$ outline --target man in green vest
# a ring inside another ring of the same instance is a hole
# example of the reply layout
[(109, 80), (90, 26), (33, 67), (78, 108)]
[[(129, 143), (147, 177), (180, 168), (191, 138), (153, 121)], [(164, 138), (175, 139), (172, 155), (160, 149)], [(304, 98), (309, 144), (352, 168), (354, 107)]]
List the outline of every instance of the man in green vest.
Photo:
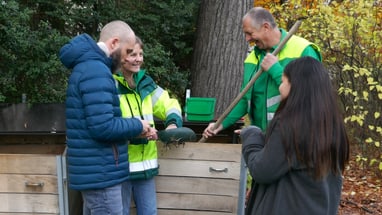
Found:
[[(304, 56), (310, 56), (320, 61), (322, 60), (320, 50), (318, 46), (301, 37), (293, 35), (281, 50), (277, 56), (271, 54), (278, 46), (281, 41), (285, 38), (287, 34), (286, 30), (278, 27), (272, 14), (266, 9), (259, 7), (254, 7), (245, 14), (242, 20), (242, 25), (246, 40), (249, 44), (254, 45), (253, 49), (244, 61), (244, 75), (241, 90), (243, 90), (251, 79), (261, 67), (264, 71), (256, 81), (250, 90), (242, 97), (238, 103), (218, 127), (214, 130), (215, 123), (210, 123), (203, 133), (203, 137), (206, 139), (215, 135), (222, 130), (229, 127), (244, 116), (248, 114), (250, 124), (258, 127), (265, 131), (268, 124), (272, 119), (281, 99), (280, 94), (278, 89), (280, 84), (283, 71), (286, 65), (294, 59)], [(248, 183), (252, 176), (248, 175)]]
[(321, 61), (321, 56), (319, 47), (305, 39), (294, 35), (291, 37), (277, 56), (271, 54), (278, 46), (281, 41), (286, 37), (287, 33), (284, 29), (278, 28), (274, 18), (268, 10), (260, 7), (254, 7), (245, 14), (242, 20), (243, 31), (247, 42), (254, 45), (253, 49), (244, 61), (244, 76), (241, 89), (242, 90), (261, 67), (264, 71), (258, 78), (253, 86), (243, 97), (223, 121), (220, 126), (213, 131), (214, 123), (210, 123), (203, 133), (204, 138), (208, 138), (215, 135), (222, 130), (232, 125), (239, 119), (248, 114), (251, 124), (259, 127), (264, 131), (272, 118), (277, 108), (280, 101), (280, 96), (278, 88), (281, 82), (281, 79), (284, 68), (290, 61), (303, 56), (310, 56)]

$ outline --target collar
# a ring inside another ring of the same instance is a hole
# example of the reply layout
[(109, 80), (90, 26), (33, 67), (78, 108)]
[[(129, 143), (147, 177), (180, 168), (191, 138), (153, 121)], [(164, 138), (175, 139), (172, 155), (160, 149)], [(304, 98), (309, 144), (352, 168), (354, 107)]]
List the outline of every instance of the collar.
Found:
[(98, 42), (97, 44), (101, 50), (105, 53), (107, 57), (110, 57), (110, 53), (105, 43), (103, 42)]

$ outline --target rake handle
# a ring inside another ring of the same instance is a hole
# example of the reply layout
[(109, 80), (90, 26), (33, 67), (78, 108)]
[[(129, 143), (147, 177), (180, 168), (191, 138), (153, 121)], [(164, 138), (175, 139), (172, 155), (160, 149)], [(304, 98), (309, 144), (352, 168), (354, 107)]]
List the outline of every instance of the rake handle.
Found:
[[(260, 68), (255, 75), (254, 75), (243, 89), (233, 101), (226, 109), (220, 117), (219, 117), (214, 125), (213, 130), (217, 129), (222, 123), (223, 121), (232, 110), (237, 104), (240, 100), (248, 91), (253, 85), (258, 78), (263, 72), (263, 70), (260, 66)], [(301, 25), (302, 21), (298, 20), (292, 27), (289, 31), (285, 38), (281, 41), (277, 48), (271, 53), (276, 56), (293, 35), (297, 32), (298, 29)], [(207, 138), (202, 137), (198, 142), (205, 142)]]

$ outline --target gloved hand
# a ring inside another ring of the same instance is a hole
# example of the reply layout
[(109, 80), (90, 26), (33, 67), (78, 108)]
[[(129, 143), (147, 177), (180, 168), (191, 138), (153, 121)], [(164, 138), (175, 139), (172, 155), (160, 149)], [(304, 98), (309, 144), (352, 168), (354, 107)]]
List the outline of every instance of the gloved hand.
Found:
[(158, 132), (158, 136), (161, 142), (167, 145), (171, 143), (176, 145), (183, 144), (183, 146), (185, 142), (191, 142), (196, 140), (196, 135), (194, 131), (189, 128), (185, 127), (181, 127), (179, 128), (175, 128), (163, 130)]
[(240, 136), (243, 150), (249, 145), (254, 144), (258, 145), (262, 148), (264, 146), (265, 142), (265, 137), (262, 131), (259, 127), (255, 126), (249, 126), (244, 128), (243, 128), (240, 133)]

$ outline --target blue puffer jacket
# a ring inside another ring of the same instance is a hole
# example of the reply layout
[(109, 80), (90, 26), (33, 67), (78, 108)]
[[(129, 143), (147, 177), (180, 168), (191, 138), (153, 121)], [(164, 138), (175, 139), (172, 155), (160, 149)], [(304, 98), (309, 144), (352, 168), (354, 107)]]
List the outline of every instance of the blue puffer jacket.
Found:
[(98, 189), (112, 186), (120, 183), (128, 179), (129, 169), (126, 139), (134, 137), (140, 134), (142, 130), (142, 124), (138, 119), (130, 118), (131, 119), (122, 118), (120, 108), (115, 82), (112, 76), (111, 70), (112, 62), (89, 35), (83, 34), (74, 38), (60, 49), (60, 61), (69, 69), (73, 69), (68, 83), (66, 103), (66, 117), (67, 153), (69, 184), (70, 189), (81, 190)]

